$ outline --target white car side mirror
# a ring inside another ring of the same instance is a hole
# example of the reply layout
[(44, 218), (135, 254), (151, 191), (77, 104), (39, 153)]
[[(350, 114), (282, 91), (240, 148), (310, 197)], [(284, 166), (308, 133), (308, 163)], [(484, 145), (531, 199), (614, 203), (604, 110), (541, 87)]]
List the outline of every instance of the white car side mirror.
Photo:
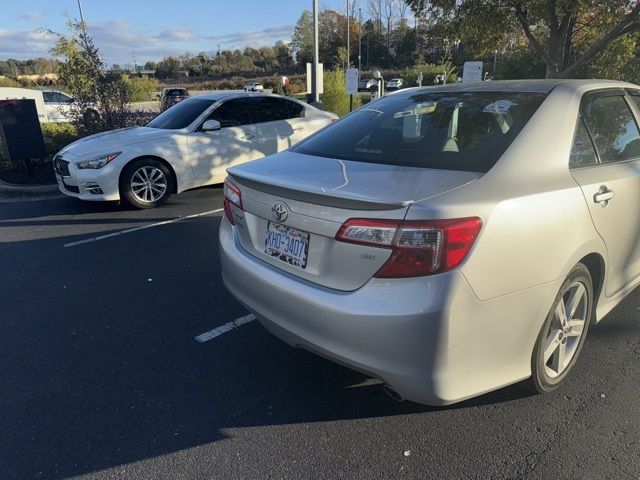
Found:
[(220, 122), (216, 120), (211, 119), (204, 122), (201, 128), (202, 131), (211, 131), (220, 130), (221, 126)]

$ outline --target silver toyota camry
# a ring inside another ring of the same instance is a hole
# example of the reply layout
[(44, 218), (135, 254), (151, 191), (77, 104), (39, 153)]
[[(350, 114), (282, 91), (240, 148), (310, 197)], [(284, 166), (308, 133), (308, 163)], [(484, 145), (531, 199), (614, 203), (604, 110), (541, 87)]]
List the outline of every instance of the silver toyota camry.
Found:
[(372, 102), (281, 154), (229, 169), (225, 189), (225, 217), (219, 232), (224, 283), (233, 295), (251, 311), (268, 330), (294, 347), (301, 347), (382, 380), (393, 396), (434, 405), (454, 403), (525, 379), (535, 391), (548, 392), (560, 386), (576, 363), (590, 326), (600, 320), (638, 284), (640, 277), (640, 87), (620, 82), (555, 80), (496, 82), (403, 90)]

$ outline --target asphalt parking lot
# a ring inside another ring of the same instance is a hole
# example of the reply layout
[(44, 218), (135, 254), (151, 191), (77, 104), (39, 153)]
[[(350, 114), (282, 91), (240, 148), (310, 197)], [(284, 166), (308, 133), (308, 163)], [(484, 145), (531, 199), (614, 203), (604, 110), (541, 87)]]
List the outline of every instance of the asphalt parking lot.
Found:
[(113, 204), (91, 204), (65, 198), (0, 204), (0, 477), (4, 479), (115, 478), (173, 479), (308, 478), (639, 479), (640, 471), (640, 292), (633, 293), (590, 333), (580, 360), (564, 388), (548, 396), (532, 395), (517, 385), (444, 409), (391, 400), (376, 381), (305, 352), (291, 349), (252, 320), (202, 343), (194, 338), (245, 317), (249, 313), (226, 292), (221, 282), (216, 232), (222, 215), (221, 188), (213, 187), (182, 193), (160, 209), (139, 211)]

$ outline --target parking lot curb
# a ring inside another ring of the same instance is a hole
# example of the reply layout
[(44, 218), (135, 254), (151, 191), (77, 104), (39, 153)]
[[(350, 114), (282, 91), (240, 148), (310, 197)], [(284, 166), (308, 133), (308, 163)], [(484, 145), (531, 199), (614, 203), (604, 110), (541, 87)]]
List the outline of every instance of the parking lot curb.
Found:
[(57, 184), (41, 185), (14, 185), (0, 180), (0, 202), (10, 201), (33, 200), (59, 197), (61, 195)]

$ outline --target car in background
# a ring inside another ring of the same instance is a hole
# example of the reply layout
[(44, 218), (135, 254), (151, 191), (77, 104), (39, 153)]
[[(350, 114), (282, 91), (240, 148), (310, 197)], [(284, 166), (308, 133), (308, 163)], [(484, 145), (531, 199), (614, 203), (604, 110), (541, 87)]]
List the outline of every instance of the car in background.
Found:
[(264, 91), (264, 87), (262, 83), (260, 82), (252, 82), (245, 85), (244, 84), (243, 90), (246, 92), (262, 92)]
[(393, 91), (398, 90), (402, 88), (404, 84), (402, 79), (400, 78), (395, 78), (386, 82), (386, 90), (389, 91)]
[(360, 79), (358, 82), (358, 91), (362, 92), (367, 91), (372, 91), (377, 89), (378, 87), (378, 83), (375, 79), (371, 78), (369, 79)]
[(167, 109), (184, 100), (190, 97), (189, 91), (185, 88), (170, 87), (168, 88), (164, 88), (159, 96), (160, 106), (161, 111), (167, 110)]
[(640, 87), (629, 83), (600, 80), (486, 81), (478, 84), (407, 89), (374, 101), (287, 151), (256, 162), (230, 168), (225, 188), (225, 213), (219, 234), (223, 280), (231, 293), (258, 318), (267, 329), (291, 345), (304, 348), (382, 380), (393, 397), (438, 405), (453, 403), (524, 380), (534, 392), (547, 393), (561, 386), (575, 365), (591, 325), (599, 321), (640, 284), (640, 128)]
[(195, 187), (223, 182), (228, 167), (277, 153), (290, 147), (306, 137), (335, 121), (336, 116), (294, 99), (275, 95), (239, 93), (215, 93), (191, 97), (166, 110), (145, 126), (127, 128), (93, 135), (79, 140), (62, 149), (55, 157), (53, 161), (60, 192), (84, 200), (107, 201), (123, 200), (138, 208), (152, 208), (164, 202), (173, 194)]
[(63, 123), (70, 122), (72, 118), (71, 112), (74, 105), (74, 101), (73, 97), (65, 93), (55, 90), (38, 90), (25, 88), (5, 87), (0, 87), (0, 100), (23, 99), (31, 99), (35, 101), (38, 117), (41, 123)]

